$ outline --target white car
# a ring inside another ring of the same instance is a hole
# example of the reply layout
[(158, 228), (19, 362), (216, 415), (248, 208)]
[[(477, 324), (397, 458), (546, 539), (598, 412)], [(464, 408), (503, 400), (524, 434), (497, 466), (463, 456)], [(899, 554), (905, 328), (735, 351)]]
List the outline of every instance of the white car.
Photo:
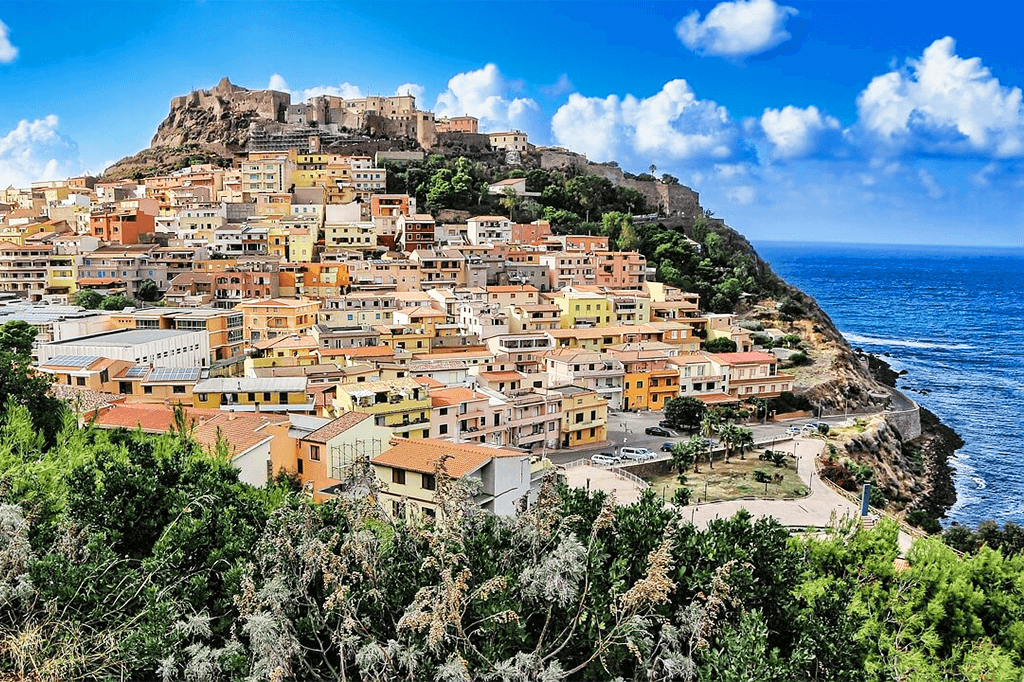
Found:
[(601, 453), (599, 454), (591, 455), (590, 461), (592, 465), (605, 466), (610, 466), (622, 463), (621, 462), (621, 458), (612, 455)]
[(622, 458), (638, 461), (644, 461), (650, 459), (654, 459), (656, 456), (654, 452), (646, 448), (624, 447), (619, 451)]
[(801, 432), (801, 428), (797, 426), (791, 426), (786, 429), (786, 434), (792, 436), (799, 435)]

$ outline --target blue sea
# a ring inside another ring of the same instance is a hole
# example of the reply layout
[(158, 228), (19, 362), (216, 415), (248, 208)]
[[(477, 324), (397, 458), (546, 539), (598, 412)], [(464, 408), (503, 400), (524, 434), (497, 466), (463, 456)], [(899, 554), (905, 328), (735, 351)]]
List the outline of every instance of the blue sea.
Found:
[(972, 525), (986, 519), (1024, 524), (1024, 249), (760, 242), (754, 246), (779, 276), (816, 299), (851, 345), (882, 356), (896, 371), (907, 370), (897, 383), (906, 394), (935, 413), (966, 442), (952, 461), (956, 474), (957, 503), (949, 512), (949, 521)]

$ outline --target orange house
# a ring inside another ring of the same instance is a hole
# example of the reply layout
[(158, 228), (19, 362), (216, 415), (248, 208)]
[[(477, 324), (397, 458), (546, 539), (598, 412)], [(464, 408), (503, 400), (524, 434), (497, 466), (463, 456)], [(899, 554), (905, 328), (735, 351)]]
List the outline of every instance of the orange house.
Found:
[(138, 244), (140, 234), (155, 233), (155, 220), (154, 216), (138, 210), (132, 211), (121, 211), (109, 213), (95, 213), (90, 216), (90, 231), (92, 235), (102, 241), (120, 245), (127, 245)]

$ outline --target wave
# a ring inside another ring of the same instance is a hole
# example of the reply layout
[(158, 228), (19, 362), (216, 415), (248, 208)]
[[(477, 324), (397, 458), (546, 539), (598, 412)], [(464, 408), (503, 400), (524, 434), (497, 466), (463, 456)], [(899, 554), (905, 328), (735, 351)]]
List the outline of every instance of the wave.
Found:
[(868, 336), (851, 332), (841, 332), (850, 344), (861, 344), (879, 346), (905, 347), (909, 348), (930, 349), (970, 350), (977, 348), (970, 344), (964, 344), (960, 343), (948, 344), (912, 340), (892, 339)]

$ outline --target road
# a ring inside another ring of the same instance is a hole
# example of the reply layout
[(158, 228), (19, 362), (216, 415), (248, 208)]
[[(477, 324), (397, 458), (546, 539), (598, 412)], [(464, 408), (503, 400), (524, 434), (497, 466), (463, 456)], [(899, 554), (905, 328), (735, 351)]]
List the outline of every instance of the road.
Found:
[[(562, 464), (589, 456), (598, 452), (610, 452), (624, 446), (647, 448), (661, 455), (660, 448), (666, 442), (675, 442), (687, 439), (690, 434), (674, 432), (674, 437), (649, 436), (644, 433), (645, 428), (657, 425), (665, 417), (662, 412), (617, 412), (609, 412), (608, 437), (611, 444), (589, 449), (577, 449), (570, 452), (548, 451), (548, 457), (556, 464)], [(812, 419), (801, 419), (786, 422), (744, 425), (753, 431), (755, 442), (759, 443), (776, 439), (781, 442), (791, 440), (784, 431), (791, 426), (805, 424)], [(813, 419), (835, 425), (841, 424), (847, 419), (842, 416)]]

